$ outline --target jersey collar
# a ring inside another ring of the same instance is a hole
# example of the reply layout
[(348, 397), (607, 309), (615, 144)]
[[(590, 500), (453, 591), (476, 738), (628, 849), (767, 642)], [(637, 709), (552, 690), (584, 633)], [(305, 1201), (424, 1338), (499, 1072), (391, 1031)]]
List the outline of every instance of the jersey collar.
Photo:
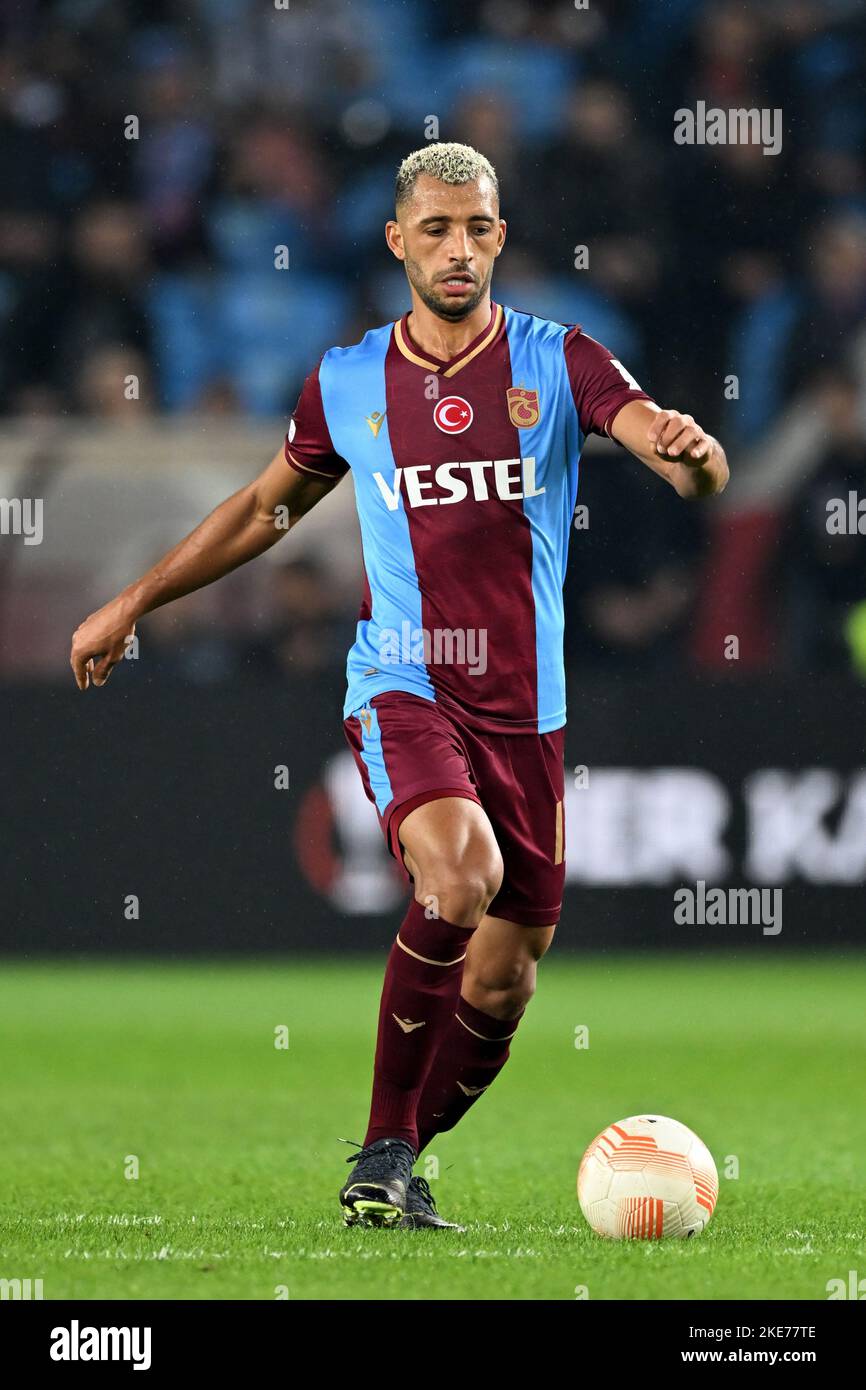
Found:
[(407, 324), (409, 311), (394, 324), (394, 336), (397, 347), (407, 359), (431, 372), (447, 377), (453, 376), (489, 346), (497, 338), (503, 323), (504, 317), (501, 305), (491, 302), (491, 315), (488, 324), (476, 338), (458, 354), (445, 362), (420, 349), (410, 334)]

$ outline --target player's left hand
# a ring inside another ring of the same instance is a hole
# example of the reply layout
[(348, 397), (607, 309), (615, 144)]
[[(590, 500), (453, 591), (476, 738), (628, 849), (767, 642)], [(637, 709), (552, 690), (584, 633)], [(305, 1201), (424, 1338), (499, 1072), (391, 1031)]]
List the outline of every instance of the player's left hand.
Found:
[(679, 462), (691, 467), (700, 467), (708, 461), (712, 452), (714, 441), (695, 421), (691, 415), (671, 410), (661, 410), (655, 415), (647, 436), (659, 457), (671, 462)]

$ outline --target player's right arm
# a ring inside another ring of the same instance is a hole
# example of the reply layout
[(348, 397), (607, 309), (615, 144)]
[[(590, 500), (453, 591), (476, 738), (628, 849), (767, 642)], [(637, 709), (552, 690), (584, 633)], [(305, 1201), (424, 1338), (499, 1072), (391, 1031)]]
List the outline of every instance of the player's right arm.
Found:
[(288, 464), (282, 448), (259, 477), (223, 502), (200, 525), (142, 576), (82, 623), (73, 635), (70, 660), (79, 690), (103, 685), (122, 655), (140, 617), (173, 600), (208, 585), (270, 548), (336, 485), (340, 476), (323, 476), (299, 471)]

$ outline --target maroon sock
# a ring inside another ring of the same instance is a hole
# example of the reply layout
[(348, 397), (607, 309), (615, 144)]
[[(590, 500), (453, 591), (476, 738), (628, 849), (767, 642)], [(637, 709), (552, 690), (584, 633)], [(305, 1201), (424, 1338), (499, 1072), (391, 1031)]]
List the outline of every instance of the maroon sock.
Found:
[(392, 947), (387, 964), (380, 1007), (371, 1109), (364, 1145), (385, 1137), (406, 1139), (417, 1151), (418, 1139), (415, 1116), (418, 1100), (444, 1033), (452, 1022), (463, 974), (466, 947), (474, 929), (461, 927), (439, 918), (429, 919), (422, 904), (413, 901)]
[(505, 1064), (510, 1052), (509, 1044), (525, 1011), (510, 1020), (500, 1020), (472, 1006), (461, 996), (419, 1099), (417, 1111), (418, 1153), (424, 1150), (434, 1135), (451, 1129), (489, 1086)]

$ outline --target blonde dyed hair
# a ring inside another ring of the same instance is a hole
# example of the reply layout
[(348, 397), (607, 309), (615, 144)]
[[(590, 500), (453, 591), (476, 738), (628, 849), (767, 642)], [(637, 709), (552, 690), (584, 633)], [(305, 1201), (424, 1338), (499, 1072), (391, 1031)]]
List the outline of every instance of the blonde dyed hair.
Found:
[(458, 143), (429, 143), (411, 153), (402, 161), (397, 173), (395, 192), (395, 203), (398, 208), (410, 197), (416, 180), (422, 173), (448, 184), (460, 185), (479, 180), (484, 177), (489, 178), (498, 197), (499, 193), (498, 181), (494, 168), (487, 158), (472, 147)]

